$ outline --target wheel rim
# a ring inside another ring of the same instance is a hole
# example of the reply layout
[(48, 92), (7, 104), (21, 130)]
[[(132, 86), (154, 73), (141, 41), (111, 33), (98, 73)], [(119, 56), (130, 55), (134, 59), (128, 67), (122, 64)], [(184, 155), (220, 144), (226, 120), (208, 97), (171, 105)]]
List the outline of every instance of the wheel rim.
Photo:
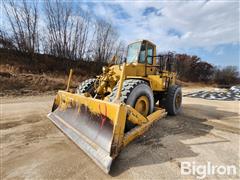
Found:
[(181, 105), (182, 99), (181, 93), (177, 93), (175, 100), (175, 105), (176, 109), (179, 109)]
[(135, 104), (135, 109), (140, 113), (145, 116), (147, 116), (149, 111), (149, 100), (146, 96), (142, 96), (138, 98)]

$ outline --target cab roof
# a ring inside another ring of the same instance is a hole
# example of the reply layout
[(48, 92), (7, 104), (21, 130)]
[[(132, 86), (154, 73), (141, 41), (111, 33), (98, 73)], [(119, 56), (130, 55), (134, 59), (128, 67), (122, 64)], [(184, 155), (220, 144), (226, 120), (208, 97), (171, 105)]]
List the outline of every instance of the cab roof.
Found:
[(146, 43), (146, 42), (154, 46), (157, 46), (152, 42), (151, 41), (144, 39), (140, 39), (142, 40), (139, 40), (129, 43), (129, 45), (134, 43), (141, 42)]

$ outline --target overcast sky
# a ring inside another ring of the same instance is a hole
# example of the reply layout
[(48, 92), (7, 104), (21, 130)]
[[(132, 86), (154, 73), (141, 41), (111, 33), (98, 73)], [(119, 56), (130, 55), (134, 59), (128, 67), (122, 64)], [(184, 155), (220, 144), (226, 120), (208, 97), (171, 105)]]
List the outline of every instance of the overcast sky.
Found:
[(214, 64), (223, 66), (228, 65), (239, 65), (239, 14), (240, 10), (239, 1), (231, 1), (224, 1), (167, 1), (133, 1), (106, 1), (78, 2), (81, 7), (95, 15), (99, 18), (102, 18), (112, 22), (115, 27), (117, 27), (122, 39), (127, 43), (131, 42), (137, 39), (149, 39), (157, 44), (159, 52), (169, 50), (178, 52), (198, 55), (204, 60)]

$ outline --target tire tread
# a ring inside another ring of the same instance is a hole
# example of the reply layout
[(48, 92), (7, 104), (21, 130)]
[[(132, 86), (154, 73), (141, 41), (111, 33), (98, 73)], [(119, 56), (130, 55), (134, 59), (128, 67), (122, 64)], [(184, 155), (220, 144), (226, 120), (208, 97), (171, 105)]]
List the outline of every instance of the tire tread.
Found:
[[(142, 84), (149, 84), (146, 81), (137, 79), (128, 79), (124, 81), (123, 84), (121, 93), (121, 97), (120, 98), (121, 102), (122, 102), (126, 103), (127, 99), (132, 91), (137, 85)], [(117, 93), (118, 87), (118, 83), (113, 89), (112, 93), (109, 96), (109, 101), (112, 102), (115, 98)]]
[(92, 79), (88, 79), (82, 82), (81, 82), (76, 91), (78, 94), (84, 93), (89, 91), (90, 89), (94, 84), (96, 80), (95, 78), (90, 78)]

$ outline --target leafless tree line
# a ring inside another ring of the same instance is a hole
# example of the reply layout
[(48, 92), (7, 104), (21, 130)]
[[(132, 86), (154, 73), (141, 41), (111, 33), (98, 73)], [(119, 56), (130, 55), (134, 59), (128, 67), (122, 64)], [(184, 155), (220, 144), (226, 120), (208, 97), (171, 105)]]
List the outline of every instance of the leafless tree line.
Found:
[(2, 41), (6, 41), (7, 44), (11, 46), (20, 51), (30, 54), (32, 54), (39, 51), (39, 33), (37, 29), (38, 19), (39, 19), (38, 14), (37, 3), (35, 2), (29, 4), (25, 1), (22, 1), (21, 9), (20, 7), (19, 9), (14, 1), (8, 1), (8, 4), (4, 3), (3, 3), (5, 11), (6, 11), (7, 18), (10, 25), (11, 29), (12, 32), (10, 37), (8, 36), (7, 38), (7, 33), (2, 30), (1, 31), (1, 37)]
[(59, 0), (52, 1), (48, 0), (41, 2), (35, 1), (31, 2), (24, 0), (21, 1), (21, 3), (11, 0), (3, 4), (6, 16), (7, 24), (5, 29), (1, 28), (0, 31), (0, 44), (2, 48), (7, 48), (14, 49), (32, 55), (35, 53), (41, 53), (53, 55), (60, 58), (66, 58), (74, 60), (93, 60), (103, 62), (110, 60), (113, 55), (120, 57), (123, 55), (124, 49), (124, 43), (119, 40), (119, 36), (116, 30), (109, 22), (95, 18), (80, 8), (74, 7), (73, 2), (63, 2)]

